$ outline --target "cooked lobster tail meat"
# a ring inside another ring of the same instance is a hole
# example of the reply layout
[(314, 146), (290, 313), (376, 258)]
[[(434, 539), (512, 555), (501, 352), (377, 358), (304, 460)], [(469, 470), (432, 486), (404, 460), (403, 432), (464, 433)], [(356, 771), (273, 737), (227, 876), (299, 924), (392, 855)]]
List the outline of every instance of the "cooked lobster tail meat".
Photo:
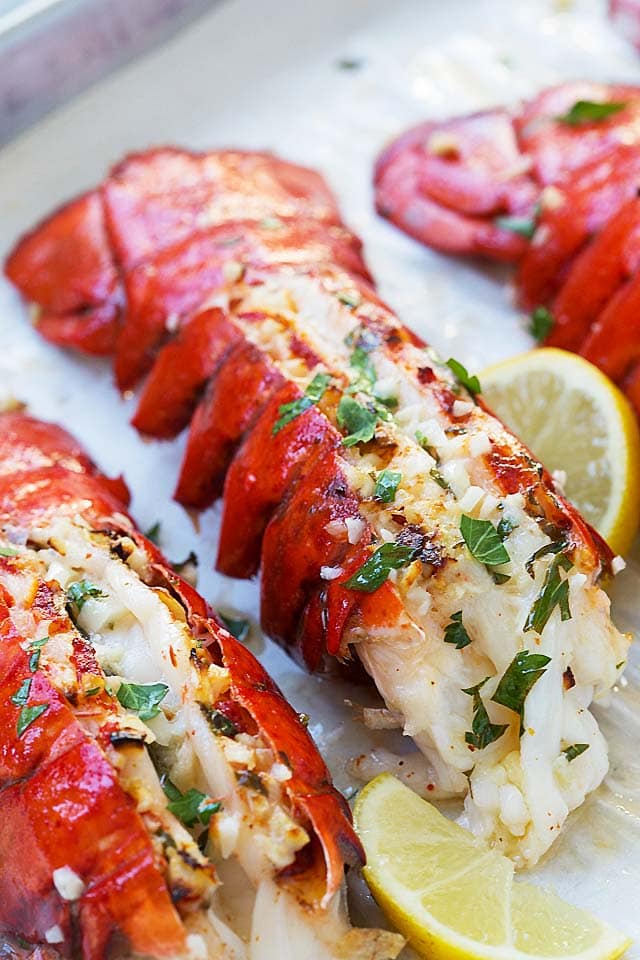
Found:
[[(636, 230), (633, 221), (640, 178), (640, 87), (573, 81), (549, 88), (511, 113), (500, 109), (439, 122), (427, 122), (403, 134), (386, 147), (377, 162), (374, 175), (377, 212), (429, 246), (452, 253), (479, 254), (493, 259), (520, 261), (516, 278), (517, 302), (526, 309), (547, 308), (552, 328), (544, 343), (585, 354), (606, 372), (621, 365), (604, 349), (601, 335), (595, 349), (589, 343), (605, 327), (613, 355), (631, 343), (636, 350), (637, 337), (627, 330), (625, 304), (615, 296), (635, 269)], [(626, 370), (613, 378), (625, 389), (640, 413), (635, 394), (627, 389)]]
[[(464, 797), (469, 826), (525, 866), (535, 863), (551, 845), (567, 817), (603, 779), (607, 768), (607, 745), (588, 706), (611, 689), (622, 671), (629, 642), (612, 624), (601, 578), (612, 570), (611, 551), (555, 489), (552, 477), (482, 403), (479, 383), (459, 363), (444, 363), (379, 300), (367, 279), (340, 261), (259, 262), (251, 256), (226, 272), (225, 282), (195, 310), (167, 327), (141, 396), (133, 424), (146, 435), (169, 439), (191, 424), (176, 497), (188, 507), (202, 507), (223, 494), (218, 568), (229, 575), (252, 577), (261, 566), (261, 617), (264, 628), (310, 669), (324, 669), (332, 661), (360, 663), (383, 697), (389, 717), (415, 742), (423, 757), (411, 759), (430, 795)], [(139, 158), (102, 188), (107, 198), (128, 184), (107, 222), (122, 235), (112, 248), (124, 274), (135, 259), (153, 269), (161, 252), (200, 234), (199, 207), (218, 224), (229, 214), (244, 231), (250, 206), (266, 216), (312, 218), (324, 225), (339, 226), (336, 208), (304, 171), (304, 210), (286, 209), (270, 178), (281, 168), (273, 158), (256, 157), (258, 169), (271, 171), (262, 187), (248, 175), (242, 200), (230, 152), (198, 160), (177, 153)], [(493, 111), (459, 122), (412, 132), (380, 161), (378, 175), (390, 190), (403, 187), (403, 163), (415, 179), (398, 210), (410, 216), (414, 185), (423, 201), (463, 225), (469, 220), (518, 257), (527, 243), (495, 218), (529, 216), (540, 190), (521, 140), (534, 132), (516, 130), (505, 111)], [(535, 141), (545, 168), (556, 161), (546, 137)], [(580, 240), (573, 239), (572, 256), (589, 240), (590, 215), (585, 214)], [(204, 171), (215, 170), (217, 192), (213, 198)], [(166, 218), (167, 236), (155, 226)], [(569, 299), (567, 313), (582, 307)], [(156, 298), (161, 313), (167, 293)], [(155, 294), (144, 309), (156, 309)], [(638, 380), (635, 366), (625, 376)]]
[[(349, 812), (303, 724), (249, 650), (222, 628), (200, 596), (170, 568), (156, 548), (138, 532), (126, 512), (125, 488), (102, 476), (79, 446), (61, 429), (33, 420), (21, 412), (5, 412), (0, 423), (0, 936), (63, 956), (79, 954), (88, 960), (127, 955), (244, 960), (265, 956), (280, 939), (278, 924), (291, 923), (290, 957), (330, 958), (347, 955), (354, 937), (371, 960), (397, 956), (403, 940), (390, 933), (349, 930), (340, 897), (345, 864), (362, 862), (362, 849), (352, 829)], [(225, 898), (226, 878), (252, 892), (240, 916)]]

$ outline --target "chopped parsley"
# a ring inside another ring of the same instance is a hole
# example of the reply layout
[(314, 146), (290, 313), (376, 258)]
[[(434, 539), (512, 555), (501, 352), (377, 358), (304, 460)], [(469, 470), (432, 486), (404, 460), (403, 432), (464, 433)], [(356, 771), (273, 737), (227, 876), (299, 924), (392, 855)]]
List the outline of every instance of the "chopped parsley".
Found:
[(369, 354), (369, 351), (361, 346), (356, 346), (350, 357), (350, 366), (358, 373), (355, 381), (351, 384), (350, 391), (359, 391), (369, 392), (375, 384), (377, 379), (377, 375)]
[(388, 578), (391, 570), (397, 570), (411, 563), (418, 555), (419, 549), (414, 546), (398, 543), (383, 543), (352, 576), (343, 584), (346, 588), (362, 592), (371, 593), (378, 589)]
[(462, 622), (462, 610), (452, 614), (450, 622), (446, 627), (444, 633), (444, 643), (455, 644), (456, 649), (461, 649), (470, 644), (472, 640)]
[(526, 649), (516, 654), (501, 679), (491, 700), (510, 709), (521, 716), (526, 698), (534, 685), (544, 673), (551, 658), (543, 654), (530, 653)]
[(159, 704), (164, 700), (170, 688), (164, 683), (147, 684), (143, 685), (132, 683), (122, 682), (117, 692), (117, 698), (122, 706), (137, 713), (141, 720), (145, 721), (155, 718), (160, 712)]
[(568, 579), (562, 579), (560, 573), (560, 567), (566, 571), (571, 570), (572, 564), (564, 552), (555, 556), (547, 571), (543, 586), (528, 615), (523, 628), (525, 632), (532, 630), (542, 633), (556, 606), (560, 608), (561, 621), (567, 621), (572, 616), (569, 604), (569, 584)]
[(345, 290), (338, 293), (337, 298), (339, 301), (353, 310), (359, 306), (361, 302), (361, 295), (356, 291)]
[(29, 669), (32, 673), (36, 671), (39, 665), (41, 653), (41, 650), (48, 641), (49, 637), (46, 637), (29, 642), (28, 651), (30, 654), (29, 665)]
[(206, 710), (207, 718), (214, 732), (221, 735), (229, 737), (234, 737), (238, 734), (239, 730), (233, 722), (222, 712), (214, 709), (210, 710)]
[(106, 595), (101, 591), (99, 587), (87, 580), (83, 580), (70, 585), (66, 592), (68, 601), (75, 606), (78, 612), (82, 610), (88, 599), (106, 599)]
[(340, 399), (337, 411), (337, 421), (340, 427), (346, 430), (347, 434), (343, 439), (342, 444), (347, 447), (370, 441), (374, 436), (377, 423), (379, 418), (378, 413), (361, 404), (351, 396), (345, 395)]
[(578, 100), (573, 105), (565, 114), (556, 116), (555, 119), (560, 122), (570, 126), (579, 126), (590, 123), (602, 121), (621, 111), (627, 106), (626, 102), (596, 102), (585, 100)]
[(576, 743), (564, 749), (562, 752), (566, 757), (568, 762), (572, 761), (583, 753), (589, 748), (589, 744), (583, 743)]
[(527, 239), (531, 239), (535, 232), (537, 224), (534, 218), (515, 216), (497, 216), (493, 222), (497, 227), (517, 234)]
[(467, 389), (468, 392), (474, 397), (481, 392), (481, 385), (477, 376), (470, 375), (463, 364), (451, 357), (446, 364), (454, 375), (458, 383)]
[(472, 730), (465, 733), (465, 743), (476, 749), (483, 749), (487, 746), (501, 737), (508, 728), (507, 724), (495, 724), (490, 721), (486, 708), (480, 695), (480, 690), (489, 678), (485, 679), (473, 687), (461, 691), (473, 698), (473, 711)]
[(420, 430), (416, 430), (415, 437), (417, 442), (422, 449), (426, 452), (438, 463), (440, 462), (440, 458), (435, 447), (431, 445), (428, 437)]
[(249, 635), (250, 627), (250, 622), (246, 619), (223, 614), (219, 612), (218, 615), (231, 635), (243, 643)]
[(377, 473), (374, 497), (377, 501), (384, 503), (392, 503), (395, 499), (396, 493), (402, 479), (402, 473), (387, 469)]
[(249, 787), (249, 788), (266, 796), (267, 792), (260, 776), (256, 772), (248, 770), (236, 771), (236, 779), (239, 785)]
[(312, 406), (318, 403), (327, 389), (331, 379), (330, 374), (318, 373), (313, 378), (307, 387), (303, 396), (296, 400), (279, 406), (279, 418), (272, 427), (272, 434), (275, 435), (288, 424), (299, 416)]
[(18, 717), (16, 729), (18, 738), (20, 738), (31, 725), (50, 708), (48, 703), (29, 706), (22, 706)]
[(13, 704), (17, 706), (24, 706), (27, 702), (32, 682), (32, 678), (24, 679), (17, 691), (12, 695), (10, 699)]
[(542, 546), (531, 555), (525, 563), (525, 569), (531, 578), (535, 577), (533, 566), (536, 561), (547, 555), (560, 553), (567, 548), (567, 542), (561, 539), (549, 543)]
[(510, 561), (510, 557), (496, 528), (491, 521), (473, 518), (463, 513), (460, 522), (460, 531), (465, 543), (473, 557), (480, 562), (490, 566), (500, 565)]
[(499, 538), (504, 541), (511, 532), (519, 526), (518, 522), (513, 518), (507, 516), (503, 516), (498, 523), (496, 530)]
[(19, 555), (18, 551), (12, 548), (0, 547), (0, 557), (7, 558), (15, 557)]
[(434, 467), (429, 472), (431, 477), (434, 481), (439, 486), (444, 490), (448, 491), (451, 489), (449, 483), (445, 479), (438, 469)]
[(160, 536), (161, 528), (161, 521), (157, 521), (144, 533), (145, 537), (153, 543), (158, 545)]
[(530, 317), (529, 330), (530, 334), (539, 342), (544, 341), (553, 328), (555, 321), (553, 316), (549, 310), (545, 307), (539, 306), (533, 310)]
[(160, 782), (164, 792), (168, 799), (167, 809), (179, 819), (185, 826), (191, 827), (199, 821), (203, 826), (208, 826), (212, 815), (220, 811), (222, 804), (218, 801), (212, 800), (199, 790), (191, 787), (184, 795), (167, 776), (163, 775)]

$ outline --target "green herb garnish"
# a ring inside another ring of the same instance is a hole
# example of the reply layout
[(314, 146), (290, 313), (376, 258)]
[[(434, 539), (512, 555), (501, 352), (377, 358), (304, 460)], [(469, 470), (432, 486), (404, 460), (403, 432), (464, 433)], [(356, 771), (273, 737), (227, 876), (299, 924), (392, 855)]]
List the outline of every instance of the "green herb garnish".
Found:
[(498, 523), (496, 530), (500, 539), (504, 541), (511, 532), (518, 527), (518, 522), (514, 519), (507, 516), (503, 516)]
[(151, 720), (160, 713), (159, 705), (164, 699), (169, 691), (169, 687), (163, 683), (159, 683), (142, 685), (133, 683), (122, 682), (117, 692), (117, 698), (121, 705), (136, 712), (142, 721)]
[(417, 556), (420, 550), (402, 543), (383, 543), (352, 576), (343, 584), (346, 588), (362, 592), (371, 593), (378, 589), (388, 578), (391, 571), (402, 568), (412, 562)]
[(370, 392), (377, 380), (377, 375), (368, 351), (360, 346), (356, 346), (352, 353), (349, 361), (351, 368), (357, 371), (357, 377), (350, 387), (350, 391), (359, 391)]
[(511, 578), (509, 575), (499, 572), (493, 569), (489, 566), (486, 567), (488, 571), (497, 585), (502, 585), (510, 580)]
[(451, 622), (445, 627), (444, 638), (445, 643), (455, 644), (456, 649), (461, 649), (468, 645), (472, 642), (462, 622), (462, 611), (451, 614)]
[(0, 557), (7, 558), (15, 557), (19, 555), (18, 551), (12, 548), (0, 547)]
[(529, 613), (523, 628), (525, 632), (533, 630), (541, 634), (557, 605), (560, 610), (561, 620), (566, 621), (572, 617), (569, 604), (569, 584), (568, 579), (562, 579), (560, 575), (560, 567), (566, 571), (571, 570), (572, 564), (566, 554), (561, 553), (555, 557), (547, 570), (543, 586)]
[(88, 599), (106, 599), (106, 595), (101, 591), (99, 587), (87, 580), (83, 580), (70, 585), (66, 592), (68, 601), (74, 605), (79, 613), (82, 610)]
[(510, 557), (496, 528), (491, 521), (474, 518), (463, 514), (460, 521), (460, 531), (466, 545), (474, 558), (480, 562), (490, 566), (500, 565), (509, 562)]
[(144, 534), (146, 538), (158, 546), (161, 529), (161, 521), (156, 521)]
[(485, 679), (473, 687), (461, 690), (466, 694), (473, 697), (473, 711), (472, 730), (465, 733), (465, 742), (476, 749), (482, 749), (501, 737), (508, 728), (507, 724), (495, 724), (490, 721), (487, 711), (479, 692), (489, 678)]
[(32, 682), (32, 678), (24, 679), (17, 691), (12, 695), (10, 699), (13, 704), (17, 706), (24, 706), (27, 702)]
[(359, 306), (361, 302), (361, 295), (356, 291), (342, 291), (337, 294), (337, 298), (339, 301), (353, 310)]
[(547, 555), (559, 553), (567, 548), (567, 542), (564, 540), (557, 540), (548, 543), (541, 547), (532, 554), (525, 563), (525, 568), (530, 577), (534, 578), (534, 573), (533, 566), (536, 561)]
[(429, 472), (432, 479), (444, 490), (450, 491), (450, 486), (438, 469), (434, 467)]
[(590, 123), (602, 121), (621, 111), (627, 106), (626, 102), (596, 102), (585, 100), (578, 100), (565, 114), (556, 116), (555, 119), (559, 122), (572, 126), (579, 126)]
[(378, 501), (384, 503), (392, 503), (395, 499), (396, 493), (402, 479), (402, 474), (398, 472), (386, 469), (377, 474), (374, 497)]
[(359, 403), (352, 396), (344, 395), (340, 400), (337, 411), (337, 421), (340, 427), (347, 431), (347, 436), (344, 437), (342, 442), (344, 446), (349, 447), (369, 441), (374, 438), (376, 425), (379, 419), (377, 413)]
[(535, 219), (531, 218), (515, 216), (497, 216), (493, 222), (497, 227), (517, 234), (527, 239), (531, 239), (535, 232), (537, 224)]
[(562, 752), (566, 757), (569, 763), (586, 751), (590, 745), (583, 743), (576, 743), (564, 749)]
[(534, 309), (530, 316), (529, 331), (532, 336), (539, 342), (544, 341), (551, 331), (555, 322), (554, 318), (550, 311), (545, 307), (540, 306)]
[(250, 623), (247, 619), (241, 618), (237, 618), (218, 612), (218, 615), (231, 635), (243, 643), (246, 639), (250, 630)]
[(544, 673), (551, 658), (543, 654), (530, 653), (526, 650), (518, 652), (503, 675), (491, 700), (512, 710), (522, 716), (525, 700), (534, 685)]
[(20, 711), (17, 722), (17, 735), (19, 739), (33, 722), (34, 722), (50, 708), (48, 703), (29, 706), (23, 706)]
[(272, 428), (272, 434), (275, 435), (289, 423), (299, 416), (312, 406), (318, 403), (329, 385), (331, 378), (330, 374), (317, 373), (308, 385), (303, 396), (297, 400), (281, 405), (278, 412), (280, 416)]
[(234, 737), (238, 734), (239, 730), (233, 722), (223, 713), (214, 709), (206, 709), (206, 714), (210, 724), (215, 733), (230, 737)]
[(167, 805), (167, 809), (179, 819), (185, 826), (190, 827), (199, 821), (203, 826), (208, 826), (212, 815), (222, 809), (222, 804), (218, 801), (213, 801), (200, 791), (192, 787), (183, 794), (167, 776), (162, 775), (160, 782), (164, 792), (170, 802)]
[(266, 796), (267, 792), (260, 776), (256, 772), (248, 770), (236, 771), (236, 781), (242, 786), (246, 786), (253, 790)]
[(481, 392), (481, 385), (477, 376), (471, 376), (463, 365), (463, 364), (451, 357), (446, 364), (454, 375), (458, 383), (467, 389), (468, 392), (474, 397)]
[(431, 445), (428, 437), (420, 430), (416, 430), (415, 437), (417, 442), (421, 448), (426, 452), (438, 463), (440, 462), (440, 458), (435, 447)]
[(29, 669), (32, 673), (36, 671), (39, 665), (41, 653), (41, 650), (48, 641), (49, 637), (46, 637), (29, 642), (28, 651), (31, 655), (29, 661)]

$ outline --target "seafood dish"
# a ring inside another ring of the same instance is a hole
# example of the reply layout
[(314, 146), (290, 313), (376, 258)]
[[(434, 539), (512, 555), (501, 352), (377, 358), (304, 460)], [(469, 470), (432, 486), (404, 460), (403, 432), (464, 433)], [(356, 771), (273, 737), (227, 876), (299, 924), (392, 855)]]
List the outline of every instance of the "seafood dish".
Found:
[[(568, 816), (602, 782), (608, 767), (607, 746), (589, 705), (605, 698), (624, 670), (630, 638), (614, 627), (602, 581), (622, 564), (557, 489), (550, 474), (483, 403), (480, 382), (453, 358), (446, 362), (401, 323), (375, 292), (357, 240), (342, 223), (333, 196), (318, 174), (266, 154), (228, 151), (198, 154), (161, 148), (124, 159), (99, 187), (64, 206), (19, 241), (7, 260), (7, 275), (34, 306), (37, 330), (58, 345), (112, 356), (119, 388), (130, 392), (146, 374), (133, 424), (145, 436), (166, 440), (189, 428), (175, 499), (194, 511), (223, 500), (217, 569), (234, 578), (261, 575), (261, 617), (264, 630), (313, 671), (360, 663), (385, 701), (383, 708), (368, 710), (367, 723), (403, 731), (417, 746), (414, 786), (430, 797), (463, 797), (467, 826), (524, 866), (534, 865), (553, 843)], [(522, 215), (533, 207), (538, 190), (524, 170), (514, 178), (509, 213)], [(523, 238), (489, 225), (485, 247), (510, 258), (525, 252)], [(486, 122), (506, 132), (499, 157), (488, 156), (488, 168), (518, 159), (510, 120), (500, 114)]]
[(344, 864), (360, 863), (363, 855), (348, 810), (302, 721), (249, 650), (226, 630), (200, 596), (167, 562), (152, 542), (140, 533), (127, 513), (128, 493), (123, 481), (105, 478), (70, 435), (17, 409), (0, 413), (0, 821), (0, 927), (3, 956), (53, 958), (76, 955), (89, 959), (132, 956), (255, 960), (274, 956), (316, 958), (361, 957), (375, 960), (396, 957), (404, 941), (394, 933), (349, 928), (343, 897)]
[(640, 148), (640, 87), (586, 82), (571, 82), (547, 89), (514, 111), (498, 108), (449, 120), (425, 122), (398, 137), (381, 154), (374, 169), (377, 212), (423, 243), (448, 253), (474, 255), (517, 264), (515, 282), (518, 305), (532, 313), (531, 331), (543, 344), (577, 352), (602, 369), (626, 394), (640, 413), (640, 338), (637, 305), (638, 300)]

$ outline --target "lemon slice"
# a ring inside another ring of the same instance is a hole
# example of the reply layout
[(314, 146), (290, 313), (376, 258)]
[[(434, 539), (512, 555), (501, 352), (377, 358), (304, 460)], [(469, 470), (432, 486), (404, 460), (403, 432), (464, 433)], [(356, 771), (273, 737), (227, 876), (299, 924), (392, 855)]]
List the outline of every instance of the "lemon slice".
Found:
[(371, 781), (358, 797), (355, 808), (355, 825), (368, 856), (364, 875), (381, 908), (421, 955), (434, 960), (530, 960), (541, 958), (548, 960), (614, 960), (628, 948), (630, 940), (588, 913), (570, 905), (546, 890), (515, 881), (513, 863), (449, 820), (390, 774), (382, 774)]
[(640, 523), (640, 435), (636, 418), (627, 399), (595, 366), (574, 354), (552, 348), (543, 348), (516, 356), (486, 369), (480, 376), (484, 399), (495, 412), (529, 447), (537, 458), (551, 471), (566, 472), (565, 494), (618, 554), (628, 553)]

